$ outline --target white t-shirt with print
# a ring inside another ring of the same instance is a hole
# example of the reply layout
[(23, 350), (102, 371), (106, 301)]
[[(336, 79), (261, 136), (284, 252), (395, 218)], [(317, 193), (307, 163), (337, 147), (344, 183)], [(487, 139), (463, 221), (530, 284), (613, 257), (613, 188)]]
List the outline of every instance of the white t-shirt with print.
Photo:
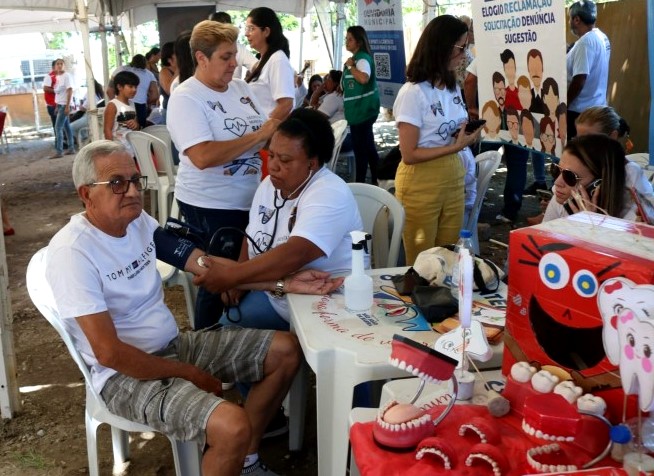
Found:
[(117, 110), (112, 129), (113, 140), (119, 142), (125, 146), (132, 155), (135, 155), (131, 146), (127, 140), (126, 135), (132, 130), (119, 122), (118, 119), (119, 115), (128, 112), (134, 113), (134, 118), (136, 118), (136, 113), (134, 104), (131, 99), (128, 105), (124, 103), (117, 98), (114, 98), (109, 102), (115, 106)]
[(249, 83), (251, 88), (259, 103), (263, 108), (263, 113), (267, 119), (277, 105), (277, 100), (284, 98), (290, 98), (295, 100), (295, 73), (288, 58), (283, 51), (279, 50), (272, 54), (262, 70), (260, 75), (257, 80)]
[(164, 303), (160, 276), (156, 268), (156, 257), (153, 234), (159, 223), (144, 212), (128, 226), (126, 236), (118, 238), (106, 234), (91, 224), (83, 214), (74, 215), (68, 224), (53, 237), (48, 247), (47, 257), (46, 278), (53, 292), (58, 312), (86, 363), (90, 366), (93, 387), (99, 393), (107, 380), (117, 372), (99, 364), (86, 337), (74, 318), (108, 311), (112, 319), (119, 339), (147, 353), (159, 351), (178, 335), (178, 329), (174, 317)]
[[(260, 146), (256, 146), (245, 152), (238, 158), (226, 164), (200, 169), (195, 166), (184, 152), (191, 147), (205, 141), (222, 141), (233, 140), (258, 130), (263, 124), (265, 117), (248, 84), (238, 79), (233, 79), (225, 92), (218, 92), (206, 86), (193, 76), (178, 86), (170, 96), (167, 112), (167, 126), (176, 147), (179, 151), (180, 162), (175, 185), (175, 197), (186, 204), (204, 208), (215, 209), (249, 210), (253, 195), (260, 181), (261, 171)], [(219, 148), (220, 144), (214, 146)]]
[[(287, 242), (291, 236), (304, 237), (322, 250), (325, 255), (307, 264), (304, 269), (315, 269), (334, 273), (347, 273), (351, 268), (351, 231), (363, 230), (363, 223), (354, 197), (346, 183), (324, 166), (315, 174), (296, 199), (284, 201), (278, 192), (275, 201), (275, 190), (269, 177), (263, 180), (256, 193), (251, 207), (247, 232), (264, 252)], [(286, 299), (276, 299), (269, 294), (270, 302), (277, 313), (285, 319), (289, 320), (289, 313)], [(260, 253), (248, 241), (248, 254), (251, 259)]]
[(427, 82), (415, 83), (407, 82), (401, 88), (398, 94), (393, 107), (396, 123), (404, 122), (416, 126), (419, 130), (419, 137), (417, 146), (423, 148), (448, 146), (456, 140), (452, 136), (468, 118), (459, 86), (453, 91), (433, 87)]

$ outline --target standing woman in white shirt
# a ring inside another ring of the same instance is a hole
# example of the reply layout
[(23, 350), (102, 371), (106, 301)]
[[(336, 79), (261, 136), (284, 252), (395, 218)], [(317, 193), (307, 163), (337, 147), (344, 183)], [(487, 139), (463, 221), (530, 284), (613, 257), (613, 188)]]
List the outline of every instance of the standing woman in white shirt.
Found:
[(407, 83), (400, 89), (393, 108), (399, 133), (399, 143), (402, 159), (396, 174), (396, 196), (406, 210), (406, 220), (403, 235), (407, 265), (412, 265), (420, 252), (434, 246), (455, 243), (463, 224), (465, 191), (464, 186), (465, 171), (458, 153), (478, 139), (480, 129), (470, 134), (464, 133), (468, 116), (456, 78), (456, 68), (463, 59), (467, 44), (467, 26), (460, 20), (448, 14), (432, 19), (423, 32), (407, 69)]
[(63, 147), (63, 134), (65, 133), (67, 138), (68, 148), (66, 154), (75, 154), (74, 139), (69, 119), (70, 107), (73, 90), (71, 78), (64, 69), (64, 59), (57, 59), (55, 62), (55, 72), (57, 76), (56, 82), (54, 87), (56, 108), (55, 109), (55, 142), (56, 154), (50, 158), (58, 158), (63, 157), (64, 152)]
[(289, 60), (290, 53), (288, 40), (283, 34), (281, 23), (273, 10), (266, 7), (260, 7), (252, 10), (246, 20), (245, 35), (251, 45), (260, 55), (260, 60), (246, 78), (258, 102), (263, 108), (263, 114), (267, 117), (283, 120), (289, 115), (293, 108), (295, 95), (295, 74)]

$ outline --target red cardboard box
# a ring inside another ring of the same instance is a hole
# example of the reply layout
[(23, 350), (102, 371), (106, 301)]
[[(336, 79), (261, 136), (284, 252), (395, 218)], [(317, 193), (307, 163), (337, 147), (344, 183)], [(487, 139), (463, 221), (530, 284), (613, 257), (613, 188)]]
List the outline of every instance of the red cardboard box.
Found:
[[(553, 365), (567, 370), (578, 385), (588, 392), (604, 397), (609, 408), (608, 417), (614, 422), (622, 419), (623, 398), (617, 367), (609, 362), (604, 351), (602, 336), (602, 322), (597, 303), (597, 290), (604, 280), (620, 276), (625, 277), (637, 284), (654, 284), (654, 227), (587, 212), (511, 232), (509, 254), (509, 279), (503, 373), (507, 374), (515, 361), (526, 361), (541, 365)], [(629, 415), (635, 411), (635, 402), (630, 397)]]

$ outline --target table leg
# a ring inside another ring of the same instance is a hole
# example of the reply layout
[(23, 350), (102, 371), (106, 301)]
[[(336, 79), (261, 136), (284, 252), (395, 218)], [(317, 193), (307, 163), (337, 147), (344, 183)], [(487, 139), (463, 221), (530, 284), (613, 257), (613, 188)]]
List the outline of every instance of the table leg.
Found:
[(301, 451), (303, 444), (308, 393), (308, 384), (309, 378), (308, 365), (303, 358), (300, 367), (294, 379), (288, 395), (289, 427), (289, 451)]
[(320, 359), (316, 375), (317, 432), (318, 452), (318, 476), (344, 476), (346, 472), (349, 440), (348, 423), (349, 413), (351, 409), (354, 388), (357, 383), (353, 370), (354, 365), (350, 359), (344, 358), (338, 354), (331, 354), (334, 359)]

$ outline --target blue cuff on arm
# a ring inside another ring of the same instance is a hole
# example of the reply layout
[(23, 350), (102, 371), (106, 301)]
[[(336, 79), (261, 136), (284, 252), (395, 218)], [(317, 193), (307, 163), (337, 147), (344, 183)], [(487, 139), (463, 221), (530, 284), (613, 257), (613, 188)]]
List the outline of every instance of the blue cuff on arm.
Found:
[(179, 269), (184, 269), (188, 260), (196, 246), (191, 240), (177, 236), (172, 233), (167, 231), (159, 226), (154, 232), (154, 240), (157, 260), (158, 259)]

